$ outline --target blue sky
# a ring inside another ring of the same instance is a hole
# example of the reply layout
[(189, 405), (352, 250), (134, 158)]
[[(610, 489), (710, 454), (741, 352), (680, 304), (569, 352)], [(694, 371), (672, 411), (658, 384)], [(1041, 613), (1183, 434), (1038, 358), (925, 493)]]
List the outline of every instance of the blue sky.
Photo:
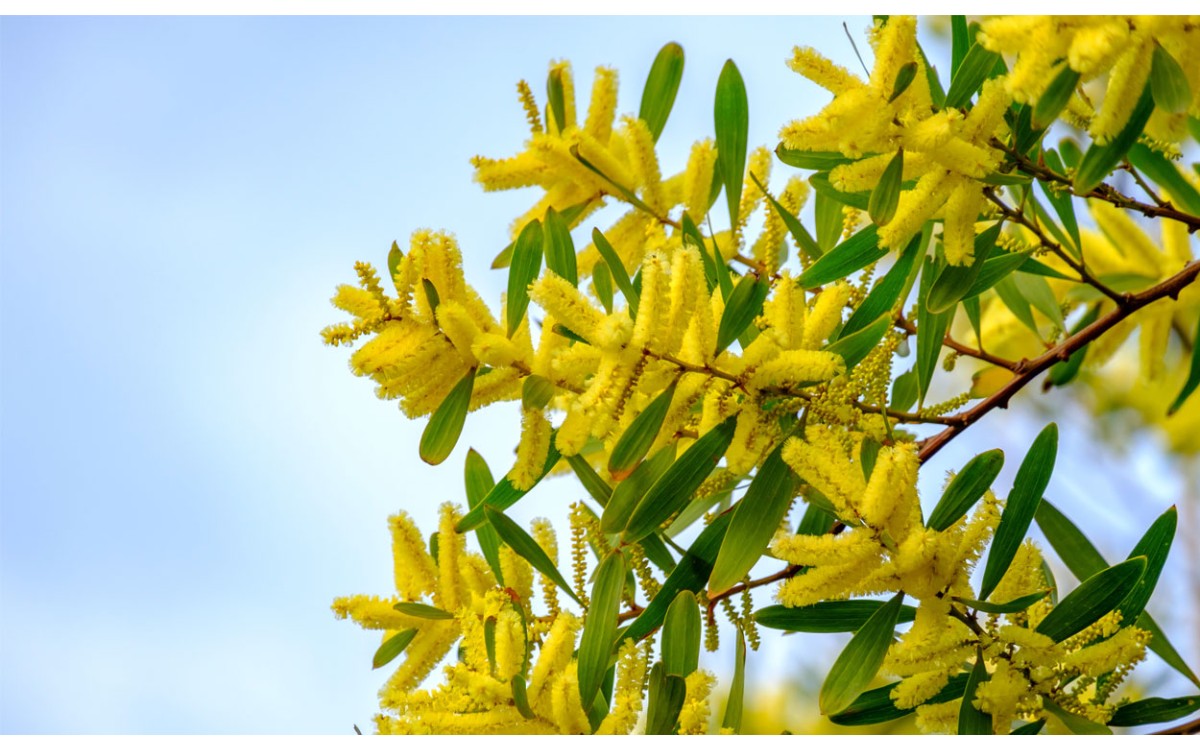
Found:
[[(816, 46), (848, 67), (858, 67), (837, 19), (518, 18), (6, 18), (0, 21), (0, 610), (0, 732), (263, 732), (343, 733), (368, 723), (383, 676), (368, 670), (376, 639), (332, 618), (328, 603), (337, 594), (390, 591), (387, 515), (405, 506), (428, 528), (441, 501), (461, 501), (461, 458), (468, 444), (483, 452), (498, 475), (507, 469), (516, 437), (511, 407), (473, 416), (457, 452), (439, 468), (416, 458), (420, 429), (347, 372), (346, 352), (323, 348), (316, 332), (341, 316), (327, 301), (359, 258), (383, 265), (388, 246), (420, 227), (451, 229), (464, 247), (469, 277), (495, 306), (505, 280), (486, 265), (506, 241), (506, 226), (534, 199), (528, 194), (483, 194), (471, 180), (470, 156), (515, 154), (527, 134), (513, 85), (524, 76), (540, 91), (549, 59), (570, 57), (583, 92), (597, 63), (621, 70), (621, 111), (635, 111), (646, 71), (663, 42), (681, 42), (689, 57), (679, 100), (663, 137), (664, 170), (679, 168), (693, 139), (711, 134), (712, 89), (725, 58), (736, 59), (750, 92), (752, 144), (774, 144), (780, 124), (821, 107), (826, 98), (782, 64), (795, 43)], [(1018, 454), (1041, 423), (998, 414), (991, 438), (1009, 440)], [(963, 441), (945, 452), (930, 481), (983, 448)], [(1141, 520), (1105, 551), (1122, 556), (1145, 525)], [(539, 496), (550, 505), (576, 490), (553, 483)], [(846, 19), (861, 43), (864, 18)], [(1113, 521), (1141, 516), (1115, 509)], [(1145, 471), (1162, 473), (1151, 453)]]

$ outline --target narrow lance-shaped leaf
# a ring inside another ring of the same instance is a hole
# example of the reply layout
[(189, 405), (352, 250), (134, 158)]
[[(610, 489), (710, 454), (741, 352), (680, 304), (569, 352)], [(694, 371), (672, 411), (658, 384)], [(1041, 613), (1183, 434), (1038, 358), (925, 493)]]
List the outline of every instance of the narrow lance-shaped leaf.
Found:
[(646, 455), (657, 436), (670, 407), (678, 381), (674, 381), (645, 408), (633, 421), (617, 441), (610, 454), (608, 469), (614, 480), (620, 481), (627, 477)]
[(1011, 735), (1038, 735), (1045, 726), (1046, 721), (1044, 718), (1037, 721), (1022, 725), (1009, 733)]
[(1033, 316), (1031, 304), (1017, 284), (1013, 276), (1007, 276), (999, 281), (995, 286), (995, 291), (1003, 303), (1013, 314), (1016, 318), (1032, 332), (1040, 337), (1037, 326), (1037, 322)]
[[(503, 477), (489, 492), (482, 502), (473, 508), (456, 524), (456, 532), (461, 533), (475, 529), (485, 522), (484, 511), (485, 507), (501, 511), (511, 506), (527, 494), (528, 490), (519, 490), (514, 487), (508, 477)], [(555, 444), (555, 431), (551, 432), (547, 457), (538, 480), (545, 477), (559, 462), (561, 455)]]
[(1170, 113), (1185, 112), (1191, 104), (1192, 96), (1187, 76), (1177, 61), (1160, 44), (1155, 43), (1152, 58), (1149, 83), (1154, 101), (1157, 106)]
[(974, 706), (973, 704), (978, 686), (989, 679), (985, 662), (981, 650), (977, 649), (976, 661), (969, 675), (959, 713), (957, 733), (961, 735), (988, 735), (993, 734), (992, 717)]
[(547, 82), (548, 112), (552, 115), (553, 124), (559, 133), (567, 126), (565, 119), (566, 106), (565, 101), (565, 94), (561, 69), (556, 66), (549, 71)]
[(612, 276), (607, 263), (603, 260), (599, 260), (593, 267), (592, 273), (593, 283), (596, 293), (607, 313), (611, 314), (613, 309), (614, 297)]
[(639, 299), (639, 295), (634, 288), (622, 261), (612, 246), (599, 229), (594, 229), (592, 235), (594, 245), (608, 266), (614, 282), (625, 297), (632, 316), (636, 315)]
[(736, 415), (728, 418), (697, 440), (676, 460), (647, 492), (633, 512), (622, 535), (623, 541), (628, 543), (635, 542), (652, 532), (685, 504), (719, 461), (732, 441), (737, 419)]
[[(464, 480), (469, 509), (477, 508), (496, 485), (494, 479), (484, 458), (472, 448), (468, 452), (464, 465)], [(476, 536), (485, 559), (500, 584), (504, 585), (504, 580), (499, 551), (500, 541), (494, 529), (484, 523), (475, 529)]]
[(953, 525), (984, 495), (998, 475), (1004, 463), (1004, 455), (1002, 450), (994, 449), (975, 455), (951, 481), (927, 521), (927, 527), (936, 531), (944, 531)]
[(552, 581), (574, 600), (581, 604), (577, 596), (538, 543), (516, 523), (499, 511), (484, 504), (484, 512), (487, 522), (493, 526), (502, 540), (533, 567)]
[(917, 352), (915, 370), (917, 374), (918, 402), (923, 404), (933, 378), (941, 351), (945, 335), (953, 318), (953, 308), (939, 313), (932, 312), (928, 307), (929, 291), (937, 273), (938, 264), (926, 257), (921, 283), (917, 314)]
[(1140, 172), (1169, 193), (1173, 203), (1186, 212), (1195, 215), (1200, 215), (1200, 192), (1180, 171), (1177, 164), (1144, 144), (1136, 143), (1128, 151), (1128, 159)]
[(929, 310), (935, 314), (950, 311), (957, 302), (967, 296), (991, 254), (1002, 227), (1002, 223), (997, 223), (977, 235), (974, 242), (973, 261), (970, 265), (957, 266), (945, 265), (933, 282), (925, 302)]
[(1089, 626), (1117, 607), (1136, 586), (1146, 569), (1146, 558), (1139, 556), (1119, 563), (1092, 576), (1059, 602), (1036, 627), (1036, 631), (1051, 638), (1056, 642), (1060, 642)]
[(810, 176), (809, 182), (818, 197), (826, 199), (825, 207), (826, 214), (822, 216), (820, 201), (816, 206), (816, 214), (818, 229), (818, 240), (823, 248), (827, 247), (825, 236), (822, 232), (822, 228), (827, 232), (830, 239), (829, 245), (835, 244), (841, 235), (844, 222), (843, 206), (849, 206), (864, 211), (868, 209), (870, 195), (869, 191), (853, 192), (844, 192), (834, 187), (827, 172), (822, 172)]
[(965, 15), (951, 15), (951, 39), (952, 43), (951, 60), (951, 79), (955, 76), (973, 40), (971, 36)]
[[(763, 627), (791, 632), (828, 633), (858, 631), (887, 602), (872, 600), (848, 600), (819, 602), (801, 607), (787, 607), (780, 605), (772, 605), (759, 610), (754, 615), (756, 622)], [(917, 610), (909, 605), (901, 605), (896, 623), (913, 622)]]
[(567, 462), (590, 495), (600, 504), (601, 508), (606, 508), (614, 490), (601, 478), (591, 466), (587, 459), (577, 454), (565, 458)]
[(945, 106), (949, 108), (958, 108), (966, 105), (985, 80), (991, 76), (1000, 57), (997, 53), (991, 52), (977, 42), (972, 44), (954, 75), (950, 88), (946, 93)]
[(639, 118), (645, 121), (655, 143), (661, 134), (673, 106), (681, 80), (685, 61), (683, 48), (674, 41), (663, 46), (658, 53), (653, 63), (643, 90), (639, 113)]
[(392, 606), (396, 611), (409, 616), (423, 619), (442, 620), (453, 619), (455, 615), (442, 609), (418, 602), (400, 602)]
[(1057, 299), (1045, 278), (1039, 275), (1035, 275), (1023, 272), (1017, 272), (1013, 277), (1013, 281), (1024, 297), (1029, 301), (1031, 305), (1057, 325), (1061, 331), (1067, 328)]
[(624, 556), (619, 550), (614, 550), (605, 557), (597, 569), (578, 653), (578, 685), (582, 705), (591, 705), (607, 672), (617, 630), (617, 620), (626, 574)]
[(884, 225), (890, 222), (896, 211), (900, 195), (904, 160), (903, 150), (900, 148), (888, 164), (875, 187), (872, 191), (868, 205), (868, 213), (872, 221), (879, 225)]
[(532, 720), (537, 717), (530, 705), (528, 700), (525, 677), (521, 674), (515, 674), (511, 679), (510, 683), (514, 704), (521, 716), (527, 719)]
[[(1044, 181), (1039, 181), (1040, 188), (1051, 204), (1071, 239), (1071, 249), (1077, 251), (1081, 244), (1081, 238), (1071, 193), (1060, 184), (1053, 190), (1051, 184)], [(1044, 160), (1049, 167), (1059, 174), (1066, 174), (1066, 166), (1058, 152), (1053, 149), (1048, 149), (1043, 154)], [(1081, 257), (1076, 253), (1077, 258)]]
[(845, 364), (847, 371), (851, 370), (868, 355), (883, 338), (892, 325), (892, 316), (889, 311), (862, 329), (848, 336), (841, 337), (826, 346), (824, 350), (841, 356)]
[(741, 197), (748, 141), (748, 103), (744, 82), (738, 69), (732, 60), (726, 60), (718, 80), (714, 106), (714, 118), (718, 159), (726, 193), (731, 226), (738, 226), (738, 209)]
[(920, 234), (904, 248), (896, 262), (883, 278), (873, 287), (871, 291), (842, 327), (839, 338), (846, 337), (866, 327), (881, 315), (891, 312), (900, 301), (907, 297), (913, 277), (913, 270), (922, 248)]
[(1038, 127), (1045, 127), (1053, 123), (1057, 118), (1060, 112), (1066, 107), (1080, 80), (1080, 75), (1064, 62), (1059, 72), (1051, 81), (1034, 107), (1032, 114), (1033, 123)]
[(788, 148), (781, 142), (774, 151), (782, 163), (798, 168), (824, 172), (831, 170), (835, 167), (856, 161), (839, 152), (821, 152)]
[(894, 81), (893, 88), (888, 100), (889, 104), (896, 100), (908, 89), (915, 77), (918, 67), (917, 62), (908, 62), (901, 66), (897, 73)]
[(812, 288), (842, 279), (851, 274), (882, 258), (888, 251), (878, 246), (877, 227), (872, 224), (860, 230), (850, 238), (833, 248), (818, 259), (797, 279), (797, 283), (806, 288)]
[(542, 409), (546, 407), (554, 395), (554, 385), (545, 377), (535, 374), (531, 374), (525, 378), (522, 384), (522, 409)]
[(664, 670), (669, 674), (677, 675), (685, 678), (697, 669), (700, 645), (701, 623), (699, 608), (694, 594), (689, 591), (681, 591), (676, 596), (668, 608), (663, 625), (661, 653)]
[(1057, 454), (1058, 433), (1056, 423), (1049, 423), (1034, 440), (1018, 471), (995, 534), (984, 571), (979, 598), (986, 600), (1005, 574), (1026, 534), (1052, 474)]
[(1121, 131), (1105, 145), (1093, 143), (1083, 156), (1075, 175), (1074, 186), (1076, 194), (1086, 195), (1099, 185), (1112, 171), (1135, 143), (1145, 127), (1154, 109), (1154, 101), (1151, 91), (1151, 87), (1148, 82), (1129, 119)]
[(717, 332), (716, 354), (722, 353), (762, 312), (762, 306), (770, 290), (770, 286), (753, 275), (746, 275), (739, 280), (723, 311)]
[(1029, 253), (993, 253), (984, 263), (977, 277), (963, 296), (964, 301), (971, 299), (994, 287), (998, 283), (1019, 268), (1030, 259)]
[(956, 596), (954, 600), (974, 609), (991, 614), (1010, 614), (1024, 611), (1028, 607), (1044, 598), (1050, 593), (1049, 589), (1032, 593), (1004, 603), (994, 603)]
[(745, 637), (741, 627), (737, 627), (734, 673), (731, 683), (721, 724), (722, 728), (731, 730), (735, 734), (740, 732), (744, 705), (746, 652)]
[(515, 243), (509, 271), (506, 302), (507, 334), (510, 338), (519, 326), (528, 307), (529, 300), (528, 287), (537, 277), (541, 268), (543, 249), (541, 222), (533, 220), (522, 229)]
[(1166, 699), (1154, 697), (1131, 702), (1118, 708), (1108, 722), (1108, 726), (1137, 726), (1145, 724), (1160, 723), (1178, 720), (1200, 710), (1200, 695)]
[(752, 172), (750, 177), (765, 196), (772, 208), (782, 220), (799, 249), (814, 259), (820, 257), (823, 251), (816, 241), (796, 216), (785, 208), (768, 192), (766, 188)]
[(675, 444), (671, 443), (661, 448), (647, 460), (642, 462), (624, 479), (619, 482), (614, 488), (600, 520), (601, 532), (612, 534), (620, 533), (626, 526), (632, 513), (646, 493), (658, 480), (675, 459)]
[(1167, 412), (1168, 416), (1173, 415), (1200, 385), (1200, 321), (1198, 321), (1196, 331), (1192, 338), (1193, 342), (1191, 356), (1189, 373), (1185, 382), (1179, 393), (1173, 401)]
[(403, 257), (403, 253), (400, 249), (397, 242), (394, 240), (388, 254), (387, 261), (389, 277), (395, 285), (395, 280), (400, 268)]
[[(905, 717), (916, 711), (915, 707), (903, 709), (897, 708), (889, 695), (900, 683), (896, 682), (865, 692), (843, 711), (828, 718), (832, 723), (843, 726), (864, 726), (882, 723)], [(959, 674), (951, 678), (945, 687), (925, 704), (929, 705), (943, 703), (962, 698), (969, 675)]]
[(1043, 700), (1043, 707), (1051, 714), (1058, 718), (1069, 731), (1077, 735), (1110, 735), (1114, 733), (1104, 725), (1094, 722), (1064, 709), (1051, 700)]
[(578, 279), (575, 249), (567, 221), (551, 207), (546, 210), (543, 231), (543, 248), (547, 268), (568, 281), (574, 286), (578, 286)]
[(784, 443), (782, 439), (768, 456), (752, 480), (745, 494), (734, 510), (729, 529), (715, 563), (709, 583), (710, 591), (724, 592), (743, 578), (761, 557), (788, 509), (795, 492), (796, 477), (781, 455)]
[(828, 716), (838, 713), (852, 704), (875, 677), (891, 644), (904, 595), (901, 591), (876, 611), (852, 638), (833, 665), (822, 686), (819, 696), (819, 703), (821, 714)]
[(1147, 561), (1146, 571), (1134, 588), (1118, 607), (1125, 622), (1133, 622), (1142, 614), (1152, 595), (1171, 548), (1176, 530), (1178, 517), (1176, 509), (1174, 505), (1155, 520), (1130, 553), (1128, 558), (1145, 557)]
[(454, 387), (434, 413), (423, 432), (419, 447), (420, 457), (427, 463), (434, 465), (439, 464), (447, 458), (455, 446), (462, 431), (469, 405), (475, 377), (475, 369), (471, 369)]
[(647, 715), (645, 731), (646, 735), (656, 735), (673, 734), (675, 726), (686, 696), (686, 684), (683, 678), (676, 675), (668, 674), (661, 662), (656, 662), (651, 669), (648, 682)]
[(373, 657), (373, 669), (379, 669), (394, 660), (411, 642), (418, 632), (417, 628), (402, 630), (384, 641)]

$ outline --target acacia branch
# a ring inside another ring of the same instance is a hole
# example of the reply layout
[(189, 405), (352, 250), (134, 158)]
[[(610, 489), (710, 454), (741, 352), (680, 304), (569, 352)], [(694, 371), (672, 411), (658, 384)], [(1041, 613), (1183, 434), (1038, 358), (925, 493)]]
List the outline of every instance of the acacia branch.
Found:
[(949, 441), (995, 408), (1006, 408), (1011, 398), (1033, 379), (1056, 363), (1066, 361), (1073, 354), (1099, 337), (1138, 310), (1163, 298), (1177, 299), (1179, 293), (1200, 275), (1200, 260), (1193, 260), (1178, 273), (1162, 282), (1139, 293), (1123, 295), (1125, 303), (1097, 320), (1035, 359), (1022, 361), (1017, 364), (1014, 377), (997, 392), (970, 409), (955, 416), (953, 424), (924, 442), (919, 453), (920, 462), (925, 462), (934, 455)]
[[(1017, 366), (1015, 362), (989, 353), (981, 349), (975, 349), (965, 345), (953, 338), (950, 333), (946, 333), (943, 339), (942, 345), (962, 355), (992, 364), (1014, 372)], [(914, 324), (906, 319), (903, 315), (898, 315), (895, 322), (896, 327), (911, 335), (917, 334), (917, 329)]]

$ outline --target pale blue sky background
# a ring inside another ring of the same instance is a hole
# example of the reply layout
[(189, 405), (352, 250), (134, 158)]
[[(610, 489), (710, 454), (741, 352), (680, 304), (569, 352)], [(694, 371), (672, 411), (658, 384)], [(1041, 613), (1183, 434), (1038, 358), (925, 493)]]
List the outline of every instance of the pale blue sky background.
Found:
[[(461, 498), (461, 454), (474, 445), (501, 475), (509, 466), (515, 435), (508, 406), (473, 417), (455, 455), (435, 469), (416, 458), (420, 429), (347, 372), (346, 352), (323, 348), (316, 332), (341, 316), (327, 301), (359, 258), (383, 265), (389, 244), (419, 227), (452, 229), (463, 244), (470, 279), (495, 306), (505, 277), (484, 269), (506, 240), (507, 223), (533, 200), (528, 194), (483, 194), (471, 181), (470, 156), (515, 154), (527, 132), (513, 86), (523, 76), (540, 92), (550, 58), (572, 58), (583, 102), (595, 64), (615, 65), (622, 73), (621, 111), (636, 111), (642, 82), (658, 47), (675, 39), (689, 56), (679, 100), (663, 137), (664, 172), (680, 168), (693, 138), (711, 135), (712, 88), (726, 56), (738, 61), (751, 101), (751, 143), (775, 144), (778, 126), (827, 100), (782, 64), (793, 44), (809, 44), (858, 69), (838, 19), (3, 18), (0, 32), (0, 732), (345, 732), (369, 722), (384, 675), (368, 669), (377, 639), (331, 617), (329, 601), (338, 594), (391, 590), (386, 516), (403, 505), (428, 529), (439, 502)], [(1117, 524), (1104, 552), (1123, 556), (1150, 518), (1120, 503), (1121, 488), (1062, 468), (1051, 488), (1068, 508), (1098, 497), (1111, 499), (1086, 519), (1090, 530)], [(1000, 444), (1019, 457), (1041, 421), (992, 416), (986, 444), (957, 442), (924, 474), (929, 488), (978, 450)], [(1157, 514), (1179, 491), (1147, 443), (1122, 471), (1126, 488), (1137, 488), (1139, 472), (1167, 478), (1148, 492)], [(750, 655), (761, 675), (796, 669), (823, 642), (792, 639), (786, 658)], [(578, 491), (556, 482), (539, 490), (542, 503), (562, 505)], [(848, 20), (864, 51), (862, 17)], [(1007, 490), (1016, 461), (998, 483)]]

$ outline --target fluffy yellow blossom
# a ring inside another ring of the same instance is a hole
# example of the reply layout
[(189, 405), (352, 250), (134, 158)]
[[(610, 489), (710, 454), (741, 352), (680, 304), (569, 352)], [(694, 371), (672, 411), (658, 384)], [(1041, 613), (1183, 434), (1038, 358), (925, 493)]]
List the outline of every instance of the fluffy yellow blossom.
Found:
[(716, 678), (709, 672), (702, 670), (697, 670), (688, 675), (685, 680), (686, 686), (685, 701), (679, 715), (679, 734), (683, 735), (692, 734), (707, 734), (709, 717), (709, 694)]

